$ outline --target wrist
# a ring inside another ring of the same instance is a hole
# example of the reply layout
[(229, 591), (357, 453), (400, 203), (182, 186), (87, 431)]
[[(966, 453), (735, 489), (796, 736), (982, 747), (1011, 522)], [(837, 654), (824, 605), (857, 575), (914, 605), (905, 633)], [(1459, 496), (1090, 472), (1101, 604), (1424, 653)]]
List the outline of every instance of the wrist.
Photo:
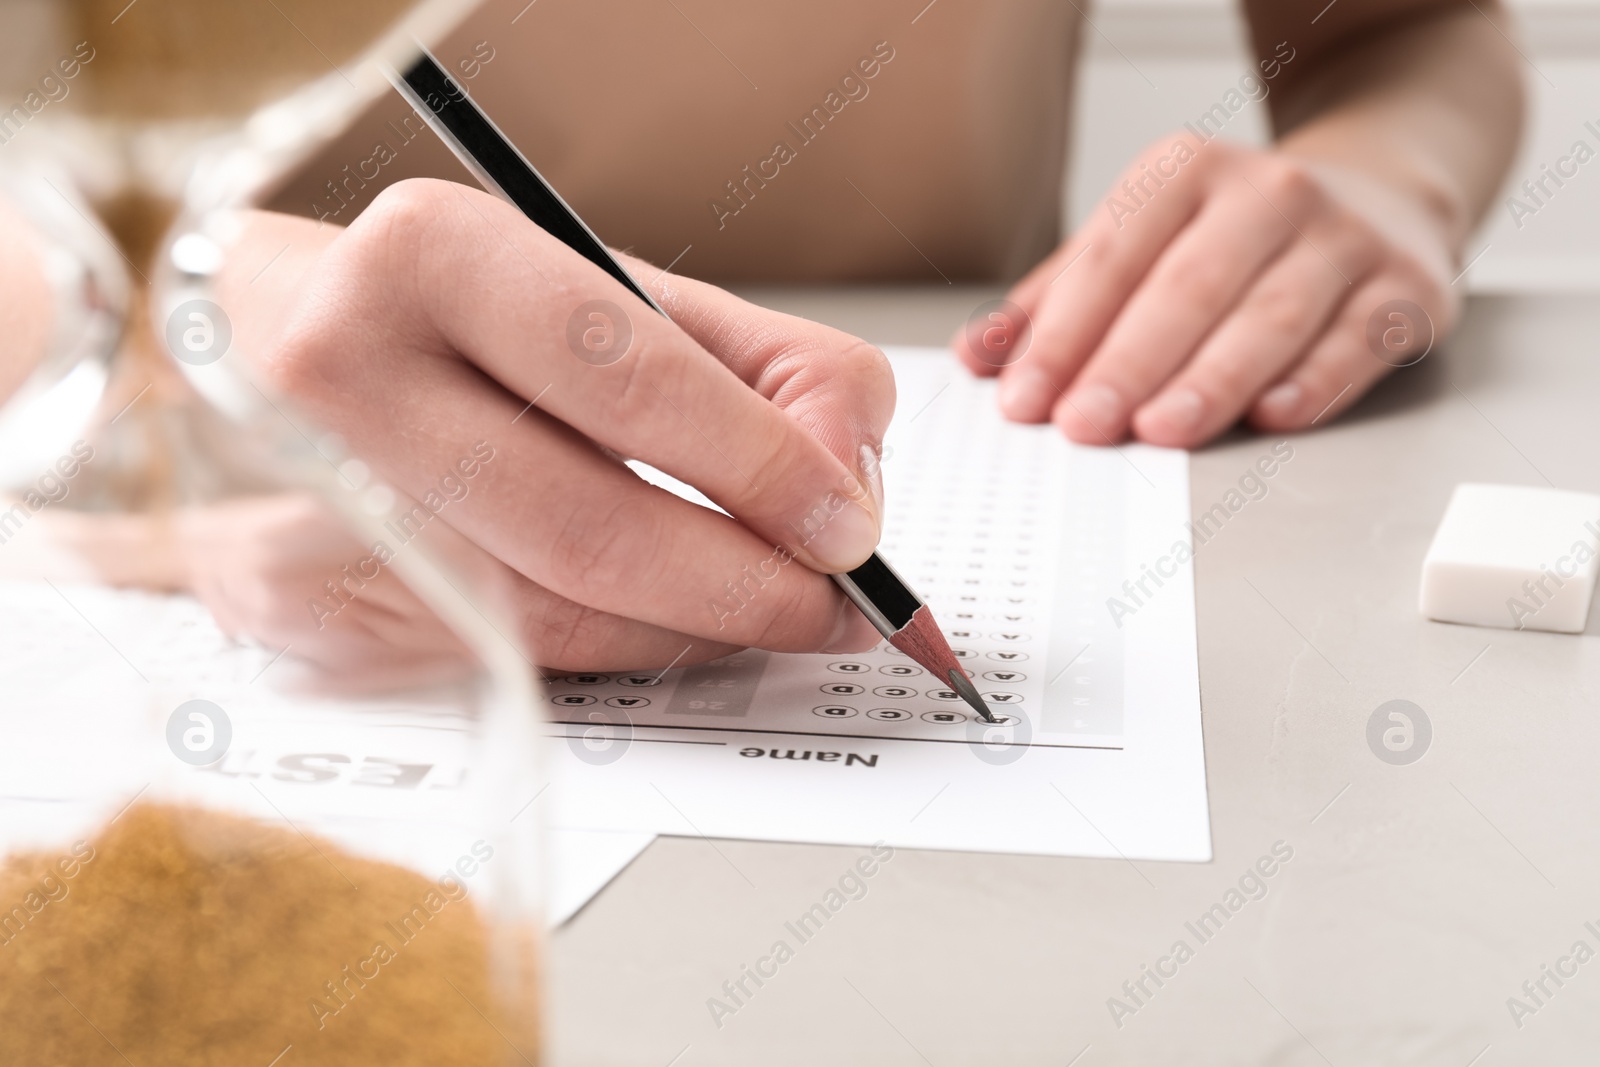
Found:
[(1307, 167), (1337, 201), (1375, 226), (1394, 245), (1412, 255), (1431, 275), (1446, 281), (1454, 274), (1466, 233), (1465, 213), (1456, 197), (1436, 183), (1406, 175), (1393, 168), (1375, 168), (1315, 150), (1307, 151), (1287, 140), (1278, 146), (1281, 153)]

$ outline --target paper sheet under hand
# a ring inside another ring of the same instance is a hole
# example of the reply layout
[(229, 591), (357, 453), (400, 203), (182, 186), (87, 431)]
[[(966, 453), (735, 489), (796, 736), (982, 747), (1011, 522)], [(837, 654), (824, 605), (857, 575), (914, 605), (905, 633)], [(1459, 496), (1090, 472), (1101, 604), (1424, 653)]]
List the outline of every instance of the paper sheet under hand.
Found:
[(1201, 729), (1185, 452), (1141, 446), (1089, 448), (1068, 444), (1052, 427), (1008, 424), (996, 412), (993, 381), (973, 380), (944, 351), (893, 350), (900, 402), (883, 463), (889, 511), (881, 552), (929, 603), (974, 680), (1007, 725), (986, 728), (945, 686), (885, 642), (867, 654), (802, 656), (748, 651), (711, 664), (676, 670), (567, 675), (549, 686), (550, 713), (566, 727), (566, 743), (552, 745), (558, 825), (685, 835), (966, 850), (1200, 861), (1211, 856)]

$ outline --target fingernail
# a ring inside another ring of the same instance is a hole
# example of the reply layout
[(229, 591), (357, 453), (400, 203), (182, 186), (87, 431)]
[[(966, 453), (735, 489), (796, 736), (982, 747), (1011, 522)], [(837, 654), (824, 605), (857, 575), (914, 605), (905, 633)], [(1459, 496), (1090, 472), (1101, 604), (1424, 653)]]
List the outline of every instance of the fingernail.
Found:
[(1067, 399), (1072, 409), (1098, 433), (1114, 438), (1120, 435), (1123, 404), (1119, 394), (1110, 386), (1098, 383), (1085, 386), (1073, 392)]
[[(877, 545), (880, 535), (877, 519), (862, 505), (839, 493), (830, 493), (820, 508), (824, 513), (814, 531), (801, 547), (821, 567), (831, 572), (843, 572), (857, 567), (871, 555)], [(838, 510), (833, 510), (833, 504), (840, 504)]]
[(1048, 411), (1054, 392), (1053, 384), (1047, 375), (1036, 367), (1020, 364), (1012, 367), (1003, 374), (1000, 380), (998, 401), (1003, 414), (1009, 419), (1028, 422), (1041, 420)]
[(878, 449), (864, 442), (860, 449), (860, 465), (863, 477), (871, 492), (876, 506), (876, 512), (881, 518), (884, 507), (884, 494), (882, 480), (881, 456)]
[(1304, 393), (1301, 386), (1294, 382), (1283, 382), (1271, 389), (1258, 401), (1266, 417), (1277, 420), (1291, 419), (1300, 406)]
[(866, 651), (876, 646), (883, 638), (872, 624), (853, 603), (846, 601), (843, 606), (833, 632), (826, 644), (820, 651), (827, 653), (852, 653)]
[(1181, 387), (1164, 393), (1151, 403), (1141, 414), (1143, 419), (1163, 424), (1164, 428), (1179, 433), (1190, 431), (1199, 426), (1204, 410), (1204, 403), (1198, 392), (1186, 387)]

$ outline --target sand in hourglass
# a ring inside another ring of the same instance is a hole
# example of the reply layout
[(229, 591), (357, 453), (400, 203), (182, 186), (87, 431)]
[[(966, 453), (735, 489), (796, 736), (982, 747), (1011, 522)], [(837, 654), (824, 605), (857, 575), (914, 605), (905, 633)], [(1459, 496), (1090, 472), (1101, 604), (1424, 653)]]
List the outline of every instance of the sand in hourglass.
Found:
[(460, 878), (439, 882), (395, 866), (358, 858), (290, 830), (190, 808), (137, 804), (77, 851), (13, 856), (0, 872), (0, 1063), (189, 1067), (265, 1066), (289, 1048), (282, 1067), (326, 1067), (538, 1064), (537, 1023), (531, 1003), (514, 1010), (496, 996), (508, 992), (491, 963), (487, 926)]

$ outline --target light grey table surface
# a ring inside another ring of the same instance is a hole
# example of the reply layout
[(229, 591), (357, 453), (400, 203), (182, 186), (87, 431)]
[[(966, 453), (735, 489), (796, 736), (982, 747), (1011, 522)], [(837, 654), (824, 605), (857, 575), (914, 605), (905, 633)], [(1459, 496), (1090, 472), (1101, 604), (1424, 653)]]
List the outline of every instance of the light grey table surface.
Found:
[[(1555, 296), (1476, 298), (1453, 342), (1392, 378), (1342, 420), (1291, 440), (1295, 455), (1197, 556), (1195, 567), (1201, 695), (1215, 860), (1204, 865), (905, 851), (719, 1029), (706, 1002), (783, 935), (783, 923), (816, 901), (858, 855), (859, 849), (662, 837), (553, 940), (551, 977), (555, 1063), (566, 1065), (995, 1064), (1437, 1065), (1600, 1064), (1600, 957), (1586, 962), (1518, 1025), (1506, 1002), (1582, 940), (1599, 953), (1600, 851), (1600, 611), (1582, 636), (1467, 628), (1423, 621), (1416, 609), (1419, 563), (1453, 486), (1464, 479), (1600, 491), (1600, 299)], [(756, 292), (752, 298), (888, 343), (942, 344), (988, 291), (946, 289), (865, 293)], [(1421, 761), (1400, 767), (1378, 760), (1366, 741), (1367, 720), (1382, 702), (1413, 700), (1432, 721), (1432, 744)], [(1215, 503), (1274, 441), (1242, 434), (1192, 457), (1193, 510)], [(1280, 840), (1294, 851), (1266, 888), (1203, 945), (1186, 929)], [(1195, 952), (1118, 1027), (1106, 1002), (1182, 938)], [(1062, 818), (1050, 811), (995, 811), (995, 819)]]

